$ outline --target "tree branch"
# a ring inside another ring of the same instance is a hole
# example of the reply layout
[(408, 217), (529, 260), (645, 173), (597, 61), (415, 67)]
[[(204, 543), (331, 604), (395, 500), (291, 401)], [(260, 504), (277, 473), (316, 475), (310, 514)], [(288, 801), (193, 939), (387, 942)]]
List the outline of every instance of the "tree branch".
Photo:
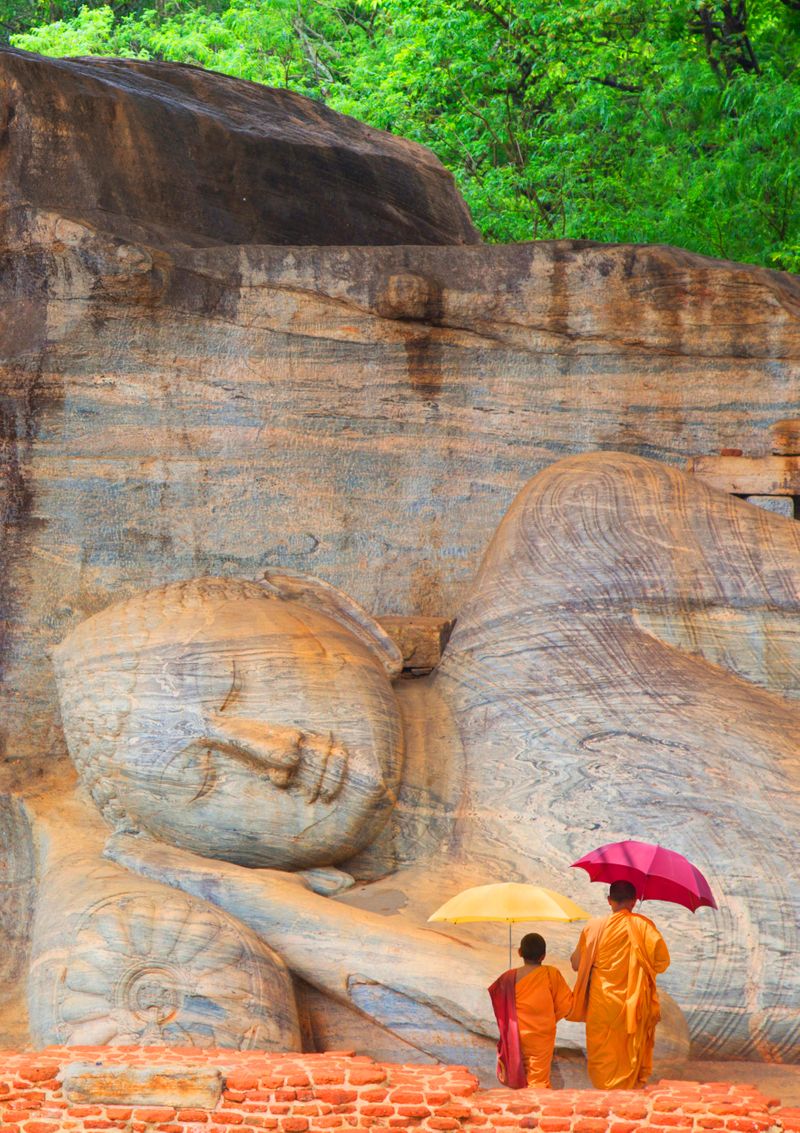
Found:
[(642, 86), (625, 83), (610, 76), (601, 77), (599, 76), (588, 76), (590, 81), (618, 90), (629, 93), (641, 93), (643, 89)]

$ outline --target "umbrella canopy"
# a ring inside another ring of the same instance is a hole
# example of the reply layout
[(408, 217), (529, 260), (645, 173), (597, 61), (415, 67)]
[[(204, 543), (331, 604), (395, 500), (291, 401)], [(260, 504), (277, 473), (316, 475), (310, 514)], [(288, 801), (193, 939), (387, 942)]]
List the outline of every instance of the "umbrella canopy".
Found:
[(492, 884), (468, 888), (450, 899), (428, 918), (429, 922), (465, 923), (470, 922), (501, 922), (509, 924), (509, 967), (511, 963), (511, 923), (538, 921), (553, 921), (568, 922), (589, 919), (589, 915), (569, 898), (549, 889), (529, 884), (511, 882)]
[(533, 921), (553, 921), (568, 922), (588, 919), (590, 915), (569, 898), (549, 889), (524, 883), (498, 883), (469, 888), (454, 896), (428, 918), (429, 922), (465, 923), (470, 922), (499, 922), (511, 923)]
[(698, 869), (682, 855), (659, 845), (630, 840), (600, 846), (571, 865), (586, 870), (591, 880), (600, 882), (627, 881), (635, 886), (639, 899), (661, 900), (681, 905), (694, 912), (701, 906), (717, 908), (709, 883)]

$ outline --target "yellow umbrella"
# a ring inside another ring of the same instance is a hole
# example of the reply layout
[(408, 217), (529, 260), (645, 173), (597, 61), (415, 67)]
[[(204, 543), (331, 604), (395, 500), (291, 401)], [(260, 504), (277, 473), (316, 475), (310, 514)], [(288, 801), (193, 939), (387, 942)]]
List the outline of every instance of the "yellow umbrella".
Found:
[(518, 922), (541, 921), (571, 922), (589, 919), (590, 915), (569, 898), (550, 889), (529, 884), (512, 882), (491, 884), (468, 888), (450, 899), (428, 918), (429, 922), (463, 923), (470, 922), (503, 922), (509, 924), (509, 967), (511, 964), (511, 925)]

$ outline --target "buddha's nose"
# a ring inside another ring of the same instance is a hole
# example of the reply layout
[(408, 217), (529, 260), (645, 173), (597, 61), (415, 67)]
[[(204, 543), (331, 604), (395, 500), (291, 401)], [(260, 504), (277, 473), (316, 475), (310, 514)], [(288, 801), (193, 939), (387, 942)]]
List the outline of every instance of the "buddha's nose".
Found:
[(335, 797), (344, 781), (347, 765), (347, 749), (334, 741), (332, 736), (304, 731), (298, 728), (272, 724), (248, 718), (230, 716), (220, 713), (212, 713), (207, 719), (209, 738), (225, 747), (236, 757), (252, 763), (260, 772), (266, 771), (271, 782), (277, 787), (286, 788), (291, 785), (302, 788), (309, 803), (318, 800), (329, 801)]

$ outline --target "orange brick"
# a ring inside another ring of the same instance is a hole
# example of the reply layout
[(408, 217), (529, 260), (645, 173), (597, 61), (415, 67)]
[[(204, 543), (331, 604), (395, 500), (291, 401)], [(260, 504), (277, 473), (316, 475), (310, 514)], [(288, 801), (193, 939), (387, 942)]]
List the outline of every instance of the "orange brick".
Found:
[(345, 1079), (343, 1070), (322, 1069), (318, 1070), (316, 1068), (313, 1072), (313, 1080), (316, 1085), (339, 1085), (344, 1083)]
[(295, 1117), (288, 1117), (282, 1122), (280, 1127), (287, 1133), (305, 1133), (309, 1128), (309, 1123), (305, 1118)]
[(575, 1108), (576, 1113), (583, 1117), (592, 1118), (607, 1117), (611, 1109), (611, 1101), (606, 1099), (602, 1100), (598, 1099), (596, 1095), (587, 1093), (587, 1097), (579, 1098), (576, 1103)]
[(431, 1116), (432, 1111), (427, 1106), (421, 1105), (397, 1105), (397, 1115), (404, 1118), (422, 1118)]
[(644, 1120), (648, 1115), (648, 1108), (646, 1104), (638, 1102), (632, 1102), (628, 1103), (619, 1103), (613, 1104), (613, 1116), (621, 1118), (625, 1118), (633, 1120)]
[(428, 1128), (438, 1130), (454, 1130), (460, 1128), (460, 1123), (453, 1118), (437, 1117), (433, 1117), (428, 1120)]
[(749, 1118), (734, 1118), (727, 1120), (725, 1128), (729, 1130), (739, 1131), (739, 1133), (760, 1133), (760, 1131), (769, 1129), (772, 1124), (771, 1119), (764, 1117), (751, 1117)]
[(186, 1109), (177, 1111), (176, 1119), (181, 1122), (204, 1123), (208, 1122), (209, 1118), (207, 1111), (200, 1109)]
[(458, 1119), (462, 1119), (470, 1117), (471, 1113), (470, 1107), (453, 1103), (437, 1107), (435, 1113), (437, 1117), (450, 1117)]
[(294, 1088), (280, 1088), (275, 1090), (274, 1096), (276, 1101), (283, 1102), (292, 1101), (296, 1100), (297, 1092)]
[(573, 1125), (573, 1129), (574, 1133), (606, 1133), (608, 1123), (604, 1118), (582, 1117), (577, 1117)]
[(660, 1114), (666, 1112), (674, 1112), (680, 1108), (680, 1100), (673, 1097), (658, 1097), (653, 1100), (652, 1108), (654, 1113)]
[(344, 1089), (330, 1088), (321, 1088), (316, 1091), (317, 1100), (339, 1106), (356, 1101), (358, 1097), (357, 1091)]
[(612, 1122), (608, 1128), (608, 1133), (634, 1133), (641, 1128), (640, 1122)]
[(219, 1122), (224, 1122), (233, 1125), (241, 1125), (244, 1121), (244, 1116), (242, 1113), (230, 1110), (219, 1110), (214, 1113), (215, 1120)]
[(244, 1092), (258, 1088), (259, 1082), (258, 1076), (242, 1070), (237, 1070), (225, 1074), (225, 1085), (227, 1089)]
[(724, 1128), (724, 1121), (719, 1117), (704, 1116), (695, 1118), (695, 1122), (698, 1128), (703, 1129), (717, 1129)]
[(306, 1087), (310, 1085), (311, 1081), (307, 1073), (297, 1074), (287, 1077), (286, 1082), (287, 1086), (302, 1087)]
[(354, 1068), (349, 1071), (349, 1082), (353, 1085), (366, 1085), (386, 1082), (386, 1072), (382, 1069), (376, 1068), (372, 1069), (366, 1068)]
[(180, 1124), (172, 1123), (168, 1123), (164, 1124), (161, 1124), (157, 1126), (158, 1133), (185, 1133), (184, 1127)]
[(57, 1133), (59, 1127), (56, 1123), (37, 1120), (26, 1122), (23, 1127), (26, 1133), (53, 1133)]
[(362, 1106), (361, 1111), (363, 1116), (368, 1117), (387, 1117), (395, 1115), (395, 1111), (393, 1106), (384, 1104), (367, 1104)]
[[(571, 1117), (566, 1116), (562, 1117), (539, 1117), (538, 1122), (539, 1128), (545, 1133), (565, 1133), (571, 1129)], [(619, 1130), (618, 1133), (628, 1133), (627, 1130)], [(631, 1126), (631, 1131), (636, 1127)]]
[(343, 1117), (335, 1115), (330, 1115), (319, 1119), (314, 1123), (317, 1127), (326, 1129), (333, 1128), (341, 1128), (344, 1123)]
[[(425, 1099), (423, 1092), (416, 1090), (410, 1090), (406, 1088), (395, 1088), (389, 1095), (389, 1100), (397, 1104), (421, 1104)], [(444, 1098), (441, 1100), (445, 1101), (448, 1099)]]
[(48, 1064), (24, 1063), (18, 1071), (20, 1077), (29, 1082), (42, 1082), (51, 1080), (55, 1080), (60, 1068), (57, 1064)]
[(694, 1120), (691, 1114), (677, 1113), (659, 1113), (657, 1118), (659, 1123), (663, 1126), (674, 1128), (688, 1128), (692, 1127)]
[(388, 1093), (388, 1089), (384, 1087), (374, 1087), (370, 1089), (362, 1091), (361, 1096), (362, 1100), (370, 1103), (377, 1102), (382, 1102), (386, 1100)]
[(172, 1120), (176, 1112), (174, 1107), (136, 1107), (133, 1114), (135, 1119), (141, 1122), (155, 1124)]

